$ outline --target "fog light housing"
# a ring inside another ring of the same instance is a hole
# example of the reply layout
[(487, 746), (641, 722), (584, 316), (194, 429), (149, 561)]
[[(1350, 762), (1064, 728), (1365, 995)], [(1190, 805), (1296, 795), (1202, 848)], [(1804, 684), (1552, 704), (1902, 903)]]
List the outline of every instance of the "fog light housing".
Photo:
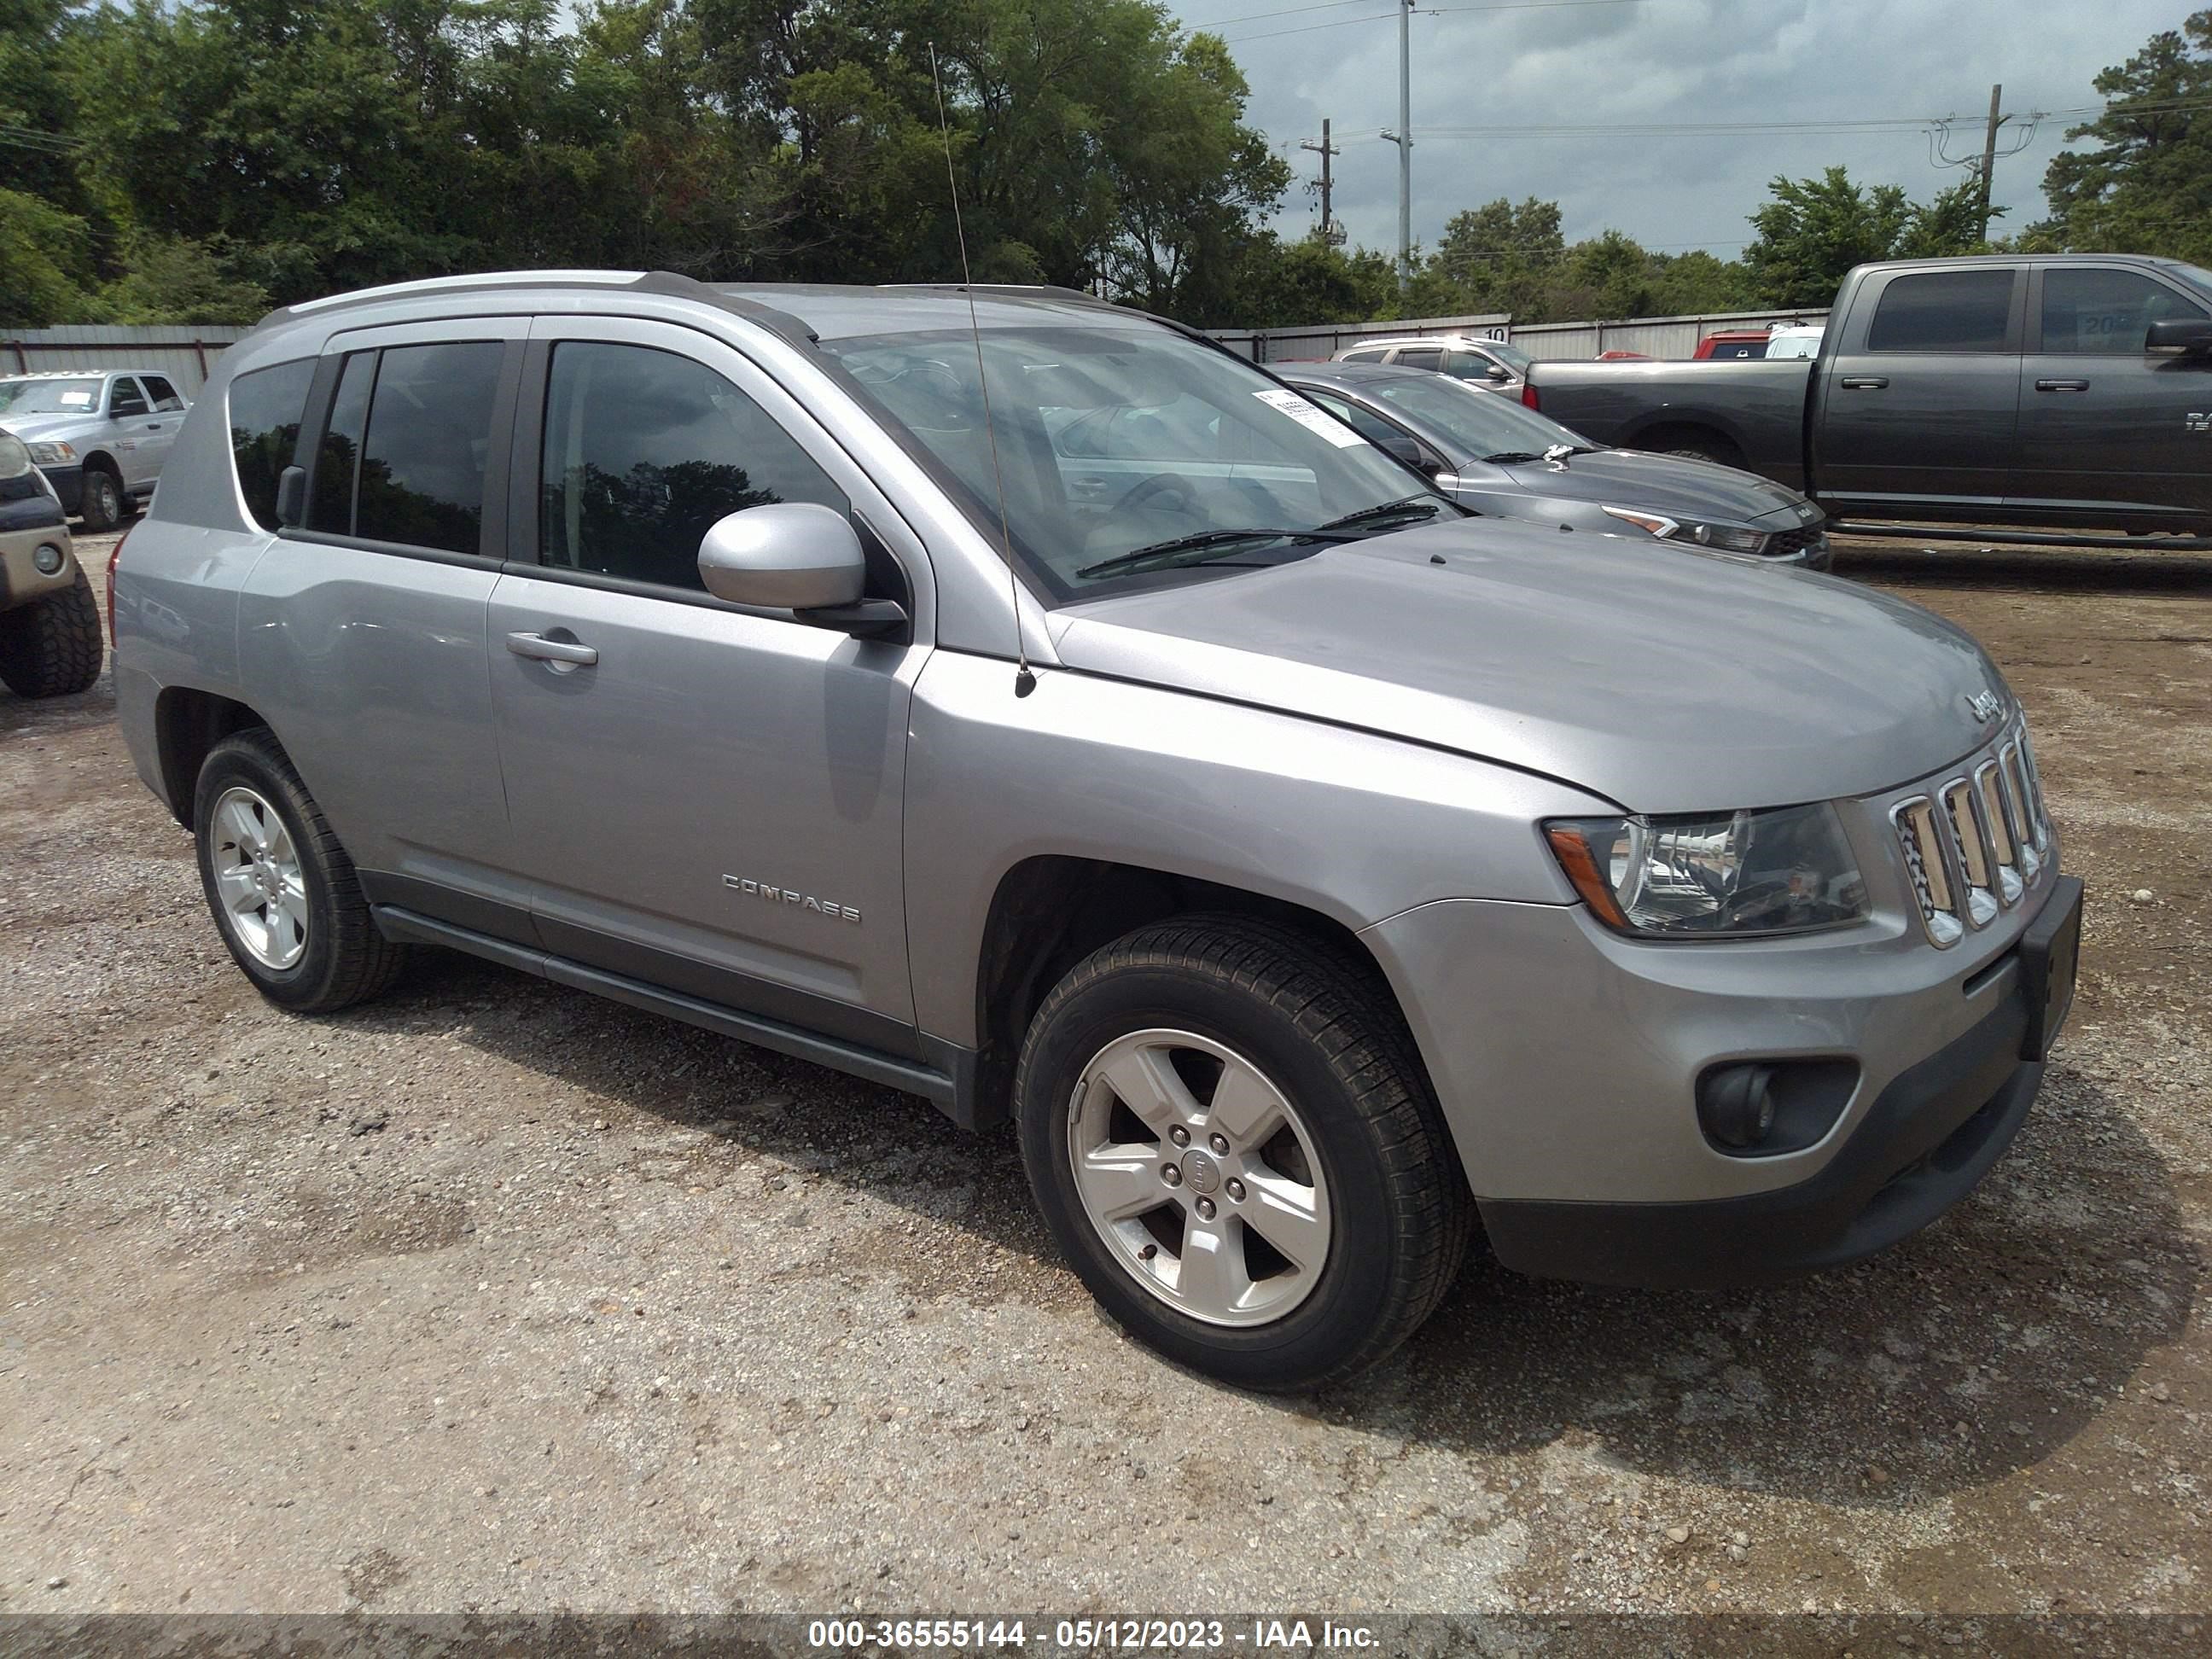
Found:
[(1708, 1137), (1727, 1148), (1743, 1151), (1759, 1146), (1772, 1132), (1778, 1108), (1772, 1088), (1774, 1067), (1768, 1065), (1748, 1063), (1720, 1066), (1706, 1073), (1698, 1086), (1697, 1106), (1700, 1123)]
[(64, 567), (65, 556), (62, 549), (52, 544), (42, 544), (35, 549), (33, 555), (33, 562), (38, 572), (50, 576), (59, 573)]

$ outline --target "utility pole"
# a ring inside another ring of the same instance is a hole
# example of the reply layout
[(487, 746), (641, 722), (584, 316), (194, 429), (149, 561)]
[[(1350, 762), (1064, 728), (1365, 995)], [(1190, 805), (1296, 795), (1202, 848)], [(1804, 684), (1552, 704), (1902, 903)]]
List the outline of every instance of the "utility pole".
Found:
[(1396, 131), (1384, 131), (1380, 137), (1399, 146), (1400, 176), (1398, 285), (1401, 297), (1409, 289), (1411, 273), (1411, 151), (1413, 145), (1410, 122), (1410, 17), (1415, 0), (1399, 0), (1401, 61), (1400, 94), (1400, 122)]
[(1997, 131), (2005, 118), (2001, 115), (2002, 85), (1993, 85), (1979, 177), (1979, 210), (1980, 240), (1986, 244), (1990, 218), (1992, 177), (1996, 152)]
[(1312, 140), (1301, 141), (1301, 149), (1318, 152), (1321, 157), (1319, 191), (1321, 215), (1321, 237), (1324, 246), (1336, 246), (1345, 239), (1333, 219), (1331, 157), (1342, 152), (1331, 143), (1331, 123), (1326, 117), (1322, 123), (1322, 136), (1318, 145)]

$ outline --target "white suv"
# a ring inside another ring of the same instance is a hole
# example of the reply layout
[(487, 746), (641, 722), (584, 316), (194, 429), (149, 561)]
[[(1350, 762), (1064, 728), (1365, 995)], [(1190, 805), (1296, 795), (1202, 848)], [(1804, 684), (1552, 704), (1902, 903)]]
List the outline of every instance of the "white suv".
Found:
[(1333, 353), (1332, 361), (1389, 363), (1401, 367), (1429, 369), (1518, 398), (1532, 359), (1527, 353), (1503, 341), (1462, 334), (1445, 334), (1424, 337), (1399, 337), (1363, 342)]

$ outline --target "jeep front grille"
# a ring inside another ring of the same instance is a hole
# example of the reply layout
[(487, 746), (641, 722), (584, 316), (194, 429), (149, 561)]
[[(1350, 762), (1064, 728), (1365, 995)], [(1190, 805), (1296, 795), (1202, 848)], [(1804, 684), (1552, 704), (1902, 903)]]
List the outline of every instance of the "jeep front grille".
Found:
[(1936, 945), (1947, 948), (2015, 906), (2035, 884), (2050, 854), (2052, 837), (2025, 726), (1965, 770), (1898, 803), (1890, 812), (1909, 878), (1917, 898), (1926, 933)]

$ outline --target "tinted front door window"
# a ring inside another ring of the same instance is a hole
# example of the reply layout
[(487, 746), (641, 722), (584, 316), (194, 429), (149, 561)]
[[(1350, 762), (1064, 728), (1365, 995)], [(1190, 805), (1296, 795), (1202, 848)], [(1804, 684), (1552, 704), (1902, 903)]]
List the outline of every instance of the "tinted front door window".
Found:
[(2047, 354), (2136, 354), (2142, 351), (2150, 323), (2168, 319), (2203, 319), (2206, 310), (2138, 272), (2113, 269), (2053, 268), (2044, 271), (2041, 312), (2042, 351)]
[(540, 545), (544, 563), (678, 587), (702, 588), (696, 564), (702, 538), (719, 519), (747, 507), (781, 501), (809, 501), (849, 512), (849, 501), (778, 423), (724, 377), (690, 359), (652, 348), (592, 342), (562, 343), (554, 349), (545, 423)]
[(112, 384), (110, 405), (111, 416), (118, 417), (141, 416), (149, 413), (149, 406), (135, 380), (119, 377)]

